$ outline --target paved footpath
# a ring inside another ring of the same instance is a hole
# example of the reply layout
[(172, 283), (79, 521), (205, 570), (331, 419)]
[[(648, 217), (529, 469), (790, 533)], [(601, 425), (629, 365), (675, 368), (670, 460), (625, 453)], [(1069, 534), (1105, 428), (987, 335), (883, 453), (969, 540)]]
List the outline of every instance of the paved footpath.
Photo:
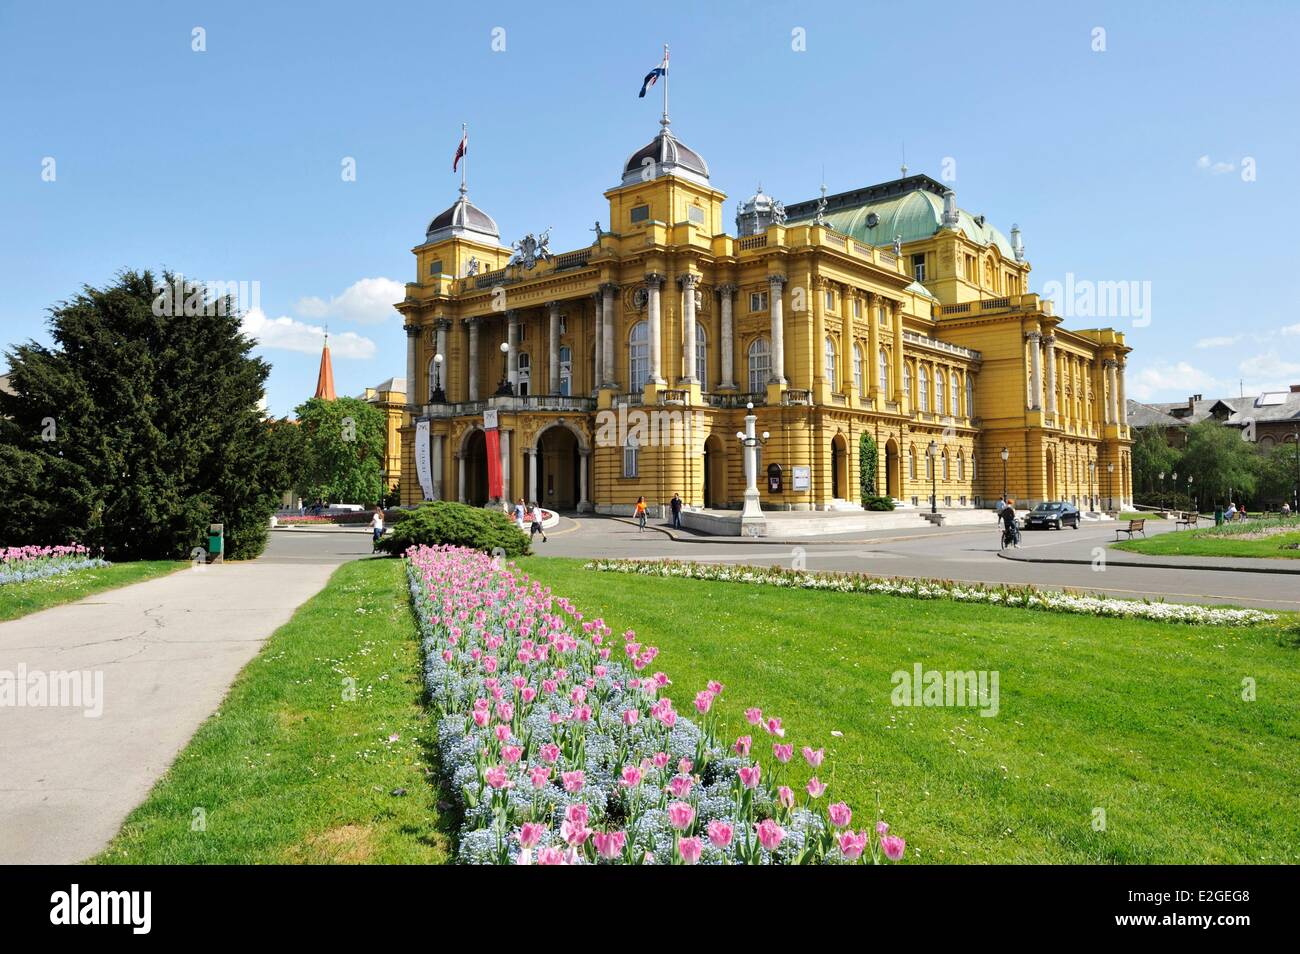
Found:
[(87, 718), (82, 707), (0, 707), (0, 864), (81, 862), (105, 847), (131, 809), (140, 803), (203, 721), (217, 709), (233, 679), (275, 629), (289, 619), (296, 608), (320, 590), (338, 564), (370, 550), (368, 541), (322, 549), (273, 536), (267, 555), (256, 561), (182, 570), (168, 576), (106, 592), (0, 624), (0, 671), (55, 672), (89, 671), (102, 674), (102, 715)]

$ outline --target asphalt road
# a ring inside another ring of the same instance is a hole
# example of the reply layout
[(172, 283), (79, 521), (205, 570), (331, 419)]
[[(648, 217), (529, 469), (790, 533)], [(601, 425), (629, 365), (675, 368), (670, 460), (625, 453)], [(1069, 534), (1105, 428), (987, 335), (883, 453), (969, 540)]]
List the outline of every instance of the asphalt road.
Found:
[[(538, 555), (625, 558), (672, 558), (709, 562), (793, 566), (798, 559), (809, 570), (848, 571), (887, 576), (935, 578), (972, 582), (1027, 584), (1074, 589), (1129, 598), (1159, 598), (1178, 602), (1228, 604), (1275, 610), (1300, 611), (1300, 576), (1198, 569), (1167, 569), (1108, 565), (1106, 544), (1114, 541), (1116, 523), (1086, 524), (1079, 530), (1023, 532), (1022, 554), (1087, 559), (1088, 565), (1022, 562), (999, 558), (999, 532), (991, 516), (987, 527), (890, 531), (788, 544), (710, 541), (706, 536), (678, 542), (650, 526), (642, 533), (634, 526), (613, 518), (585, 515), (562, 518), (560, 526), (548, 533), (551, 542), (533, 547)], [(1151, 535), (1175, 530), (1156, 521), (1148, 521)]]

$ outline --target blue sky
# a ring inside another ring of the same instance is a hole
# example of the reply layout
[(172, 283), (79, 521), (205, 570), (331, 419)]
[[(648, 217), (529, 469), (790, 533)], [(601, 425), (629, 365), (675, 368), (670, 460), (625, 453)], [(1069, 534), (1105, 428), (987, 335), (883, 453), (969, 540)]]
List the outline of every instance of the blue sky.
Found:
[[(1021, 225), (1036, 292), (1053, 280), (1150, 282), (1149, 317), (1071, 318), (1069, 327), (1114, 324), (1133, 344), (1128, 394), (1157, 401), (1300, 384), (1300, 250), (1293, 225), (1300, 133), (1295, 119), (1300, 83), (1294, 48), (1300, 12), (1289, 3), (870, 4), (786, 3), (524, 4), (124, 2), (0, 4), (0, 345), (45, 335), (46, 308), (124, 267), (168, 267), (198, 279), (260, 283), (259, 352), (275, 365), (267, 391), (272, 411), (285, 414), (314, 389), (321, 325), (329, 323), (338, 391), (349, 394), (404, 371), (405, 338), (391, 303), (414, 274), (413, 247), (433, 214), (453, 202), (458, 181), (449, 168), (462, 120), (471, 123), (470, 192), (510, 239), (551, 226), (554, 251), (586, 246), (625, 158), (655, 133), (660, 99), (635, 97), (641, 78), (671, 43), (673, 130), (709, 160), (715, 185), (729, 194), (728, 212), (761, 181), (766, 191), (791, 203), (815, 195), (823, 174), (832, 193), (896, 177), (905, 142), (909, 169), (941, 177), (945, 157), (955, 161), (957, 201), (1005, 230)], [(206, 52), (191, 50), (196, 26), (206, 31)], [(347, 157), (356, 159), (356, 181), (340, 175)], [(492, 50), (496, 29), (504, 30), (505, 50)]]

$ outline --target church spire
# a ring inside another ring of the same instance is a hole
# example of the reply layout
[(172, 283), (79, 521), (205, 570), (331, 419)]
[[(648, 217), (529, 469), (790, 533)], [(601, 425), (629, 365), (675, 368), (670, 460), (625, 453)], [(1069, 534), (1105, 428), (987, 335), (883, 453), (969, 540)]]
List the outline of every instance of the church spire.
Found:
[(324, 343), (322, 351), (317, 383), (314, 397), (333, 402), (336, 398), (330, 353), (328, 345), (328, 330), (326, 327)]

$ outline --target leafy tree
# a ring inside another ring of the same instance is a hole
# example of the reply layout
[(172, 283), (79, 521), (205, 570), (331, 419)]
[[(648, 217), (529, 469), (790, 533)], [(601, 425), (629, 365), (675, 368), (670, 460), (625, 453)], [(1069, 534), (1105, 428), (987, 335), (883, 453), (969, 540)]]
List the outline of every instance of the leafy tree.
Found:
[(386, 438), (386, 421), (383, 412), (368, 402), (354, 398), (340, 398), (333, 401), (311, 398), (296, 409), (305, 444), (303, 468), (299, 484), (303, 499), (368, 504), (378, 503), (383, 497), (382, 460)]
[[(229, 557), (252, 557), (262, 550), (277, 491), (264, 419), (257, 407), (270, 366), (250, 354), (254, 344), (242, 333), (234, 301), (211, 299), (201, 287), (164, 272), (159, 283), (151, 272), (123, 271), (106, 288), (83, 287), (81, 294), (50, 309), (50, 347), (29, 340), (8, 352), (13, 395), (0, 394), (0, 486), (6, 500), (0, 511), (0, 540), (9, 544), (76, 542), (103, 548), (112, 559), (183, 558), (201, 541), (210, 521), (225, 524)], [(158, 290), (176, 288), (174, 296)]]
[(1259, 502), (1268, 505), (1279, 505), (1284, 501), (1289, 501), (1294, 508), (1296, 501), (1297, 484), (1300, 480), (1300, 464), (1297, 460), (1300, 447), (1294, 441), (1286, 443), (1278, 444), (1262, 454), (1258, 491)]
[(868, 433), (863, 433), (860, 438), (859, 456), (860, 494), (863, 506), (867, 507), (869, 499), (876, 496), (878, 457), (877, 445), (873, 437)]
[(1261, 459), (1254, 444), (1245, 440), (1237, 429), (1226, 427), (1214, 420), (1208, 419), (1191, 426), (1188, 430), (1187, 442), (1177, 466), (1180, 490), (1186, 489), (1186, 477), (1192, 476), (1197, 497), (1204, 503), (1227, 502), (1230, 494), (1237, 498), (1253, 498), (1259, 480)]
[(1166, 476), (1178, 470), (1180, 455), (1178, 451), (1168, 445), (1164, 428), (1158, 427), (1135, 428), (1131, 465), (1135, 490), (1139, 492), (1160, 492), (1159, 474), (1163, 472)]

